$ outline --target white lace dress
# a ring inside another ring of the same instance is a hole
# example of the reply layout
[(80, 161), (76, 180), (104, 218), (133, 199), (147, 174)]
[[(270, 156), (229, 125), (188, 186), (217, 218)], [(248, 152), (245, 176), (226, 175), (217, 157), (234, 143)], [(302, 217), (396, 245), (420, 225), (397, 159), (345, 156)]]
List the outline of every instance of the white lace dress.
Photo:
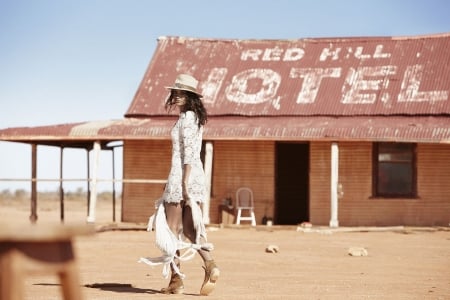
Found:
[[(148, 231), (155, 231), (155, 240), (156, 246), (161, 250), (162, 255), (158, 257), (141, 257), (138, 261), (153, 266), (163, 264), (163, 277), (168, 278), (171, 265), (174, 271), (184, 278), (175, 262), (175, 258), (184, 261), (191, 259), (199, 249), (210, 251), (214, 248), (212, 244), (206, 242), (207, 238), (206, 229), (202, 217), (202, 212), (200, 206), (196, 203), (203, 203), (207, 198), (205, 176), (200, 156), (202, 141), (203, 128), (198, 126), (195, 114), (191, 110), (181, 114), (171, 132), (172, 142), (172, 157), (171, 168), (167, 183), (163, 194), (156, 204), (156, 212), (149, 220)], [(188, 191), (191, 201), (191, 212), (196, 235), (195, 243), (184, 242), (184, 239), (181, 234), (177, 236), (171, 231), (167, 224), (165, 211), (164, 202), (173, 202), (178, 203), (183, 199), (182, 192), (182, 177), (184, 164), (191, 164), (191, 171), (188, 184)], [(177, 250), (188, 249), (180, 256), (177, 255)], [(200, 237), (205, 238), (202, 244)]]
[(182, 185), (183, 167), (185, 163), (191, 165), (191, 172), (189, 177), (187, 193), (192, 201), (203, 203), (206, 199), (205, 175), (202, 162), (200, 156), (202, 142), (203, 126), (199, 127), (195, 113), (191, 111), (181, 113), (178, 120), (172, 129), (171, 133), (172, 143), (172, 155), (171, 168), (166, 186), (162, 197), (164, 202), (173, 202), (178, 203), (183, 199), (182, 192)]

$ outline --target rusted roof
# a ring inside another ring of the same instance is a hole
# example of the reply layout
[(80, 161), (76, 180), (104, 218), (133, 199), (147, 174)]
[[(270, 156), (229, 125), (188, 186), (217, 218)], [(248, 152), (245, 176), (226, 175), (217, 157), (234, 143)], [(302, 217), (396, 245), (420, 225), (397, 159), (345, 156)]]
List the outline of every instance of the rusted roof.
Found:
[(172, 85), (177, 73), (188, 73), (197, 77), (201, 83), (200, 89), (209, 115), (209, 120), (204, 135), (205, 140), (286, 140), (299, 141), (322, 140), (350, 141), (354, 140), (445, 143), (450, 143), (450, 33), (441, 35), (397, 38), (368, 37), (364, 38), (331, 38), (288, 40), (215, 40), (178, 37), (163, 37), (159, 39), (157, 48), (135, 96), (123, 119), (34, 127), (9, 128), (0, 130), (0, 140), (53, 145), (90, 148), (93, 140), (100, 140), (105, 147), (108, 141), (134, 139), (169, 139), (176, 116), (168, 115), (164, 108), (164, 101), (167, 96), (166, 86)]
[[(420, 117), (412, 118), (404, 116), (359, 117), (342, 117), (338, 118), (326, 116), (314, 117), (251, 117), (225, 116), (212, 118), (205, 127), (204, 140), (234, 140), (238, 139), (253, 140), (270, 140), (303, 141), (317, 140), (328, 141), (393, 141), (433, 143), (450, 143), (450, 117)], [(171, 130), (176, 118), (127, 118), (122, 120), (97, 121), (49, 126), (0, 129), (0, 140), (30, 143), (34, 142), (41, 144), (89, 148), (93, 141), (101, 141), (105, 147), (108, 141), (122, 140), (169, 139)]]
[(225, 40), (178, 37), (161, 37), (158, 41), (158, 46), (134, 99), (126, 113), (128, 117), (166, 115), (163, 103), (167, 95), (165, 87), (171, 85), (178, 73), (192, 74), (200, 80), (204, 102), (210, 116), (232, 115), (255, 116), (288, 116), (425, 115), (450, 114), (450, 33), (432, 36), (389, 38), (376, 37), (358, 38), (330, 38), (287, 40)]

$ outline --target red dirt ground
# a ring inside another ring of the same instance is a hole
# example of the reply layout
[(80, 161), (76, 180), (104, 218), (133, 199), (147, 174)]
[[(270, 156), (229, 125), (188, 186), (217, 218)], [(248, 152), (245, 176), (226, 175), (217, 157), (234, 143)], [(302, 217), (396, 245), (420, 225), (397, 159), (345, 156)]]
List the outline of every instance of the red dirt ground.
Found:
[[(450, 228), (441, 228), (341, 228), (334, 230), (324, 227), (313, 227), (308, 231), (295, 227), (209, 227), (209, 241), (215, 244), (214, 257), (222, 272), (215, 291), (207, 298), (214, 299), (410, 299), (450, 299)], [(142, 256), (158, 256), (159, 252), (154, 246), (154, 233), (144, 231), (144, 224), (128, 224), (118, 223), (111, 225), (111, 205), (102, 201), (98, 203), (97, 228), (110, 229), (95, 234), (76, 238), (75, 245), (83, 293), (86, 299), (197, 299), (203, 278), (200, 256), (182, 264), (182, 270), (186, 275), (184, 295), (164, 295), (157, 292), (168, 283), (161, 275), (161, 267), (152, 267), (136, 262)], [(62, 299), (59, 282), (55, 276), (28, 276), (25, 283), (26, 299)], [(29, 204), (4, 201), (0, 203), (0, 222), (17, 223), (28, 223)], [(59, 204), (54, 201), (44, 201), (38, 204), (39, 223), (59, 223)], [(85, 222), (86, 207), (82, 201), (66, 202), (66, 224)], [(368, 256), (356, 257), (348, 255), (349, 247), (364, 247), (368, 252)], [(267, 245), (278, 245), (279, 253), (266, 253)], [(121, 216), (119, 208), (116, 216)]]

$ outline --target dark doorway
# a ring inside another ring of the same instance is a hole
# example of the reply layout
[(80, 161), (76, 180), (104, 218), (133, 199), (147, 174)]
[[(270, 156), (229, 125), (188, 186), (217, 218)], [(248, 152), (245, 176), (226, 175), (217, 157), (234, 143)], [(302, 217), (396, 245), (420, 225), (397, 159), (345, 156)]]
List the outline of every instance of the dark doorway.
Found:
[(275, 214), (274, 218), (275, 224), (286, 225), (298, 224), (302, 222), (309, 221), (309, 144), (305, 143), (294, 143), (280, 142), (276, 144), (276, 157), (275, 208)]

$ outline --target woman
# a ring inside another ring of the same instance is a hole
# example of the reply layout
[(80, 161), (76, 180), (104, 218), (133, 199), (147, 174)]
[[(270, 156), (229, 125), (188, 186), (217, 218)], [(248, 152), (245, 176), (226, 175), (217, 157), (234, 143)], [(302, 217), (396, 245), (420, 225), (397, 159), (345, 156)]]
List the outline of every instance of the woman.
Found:
[[(167, 224), (173, 234), (181, 239), (181, 233), (194, 244), (201, 245), (206, 244), (206, 232), (199, 207), (208, 197), (205, 184), (205, 176), (200, 156), (202, 141), (203, 127), (207, 120), (207, 113), (201, 100), (202, 95), (197, 92), (198, 81), (190, 75), (180, 74), (176, 79), (174, 86), (168, 87), (170, 94), (165, 103), (166, 110), (170, 112), (175, 106), (180, 110), (179, 118), (171, 131), (172, 145), (172, 153), (171, 168), (167, 183), (161, 200), (163, 201)], [(197, 250), (204, 262), (205, 277), (199, 294), (208, 295), (213, 291), (220, 272), (213, 259), (208, 248), (200, 246)], [(171, 278), (168, 287), (162, 289), (162, 293), (173, 294), (178, 294), (183, 292), (184, 287), (179, 269), (180, 263), (178, 250), (174, 258), (175, 266), (171, 264)]]

